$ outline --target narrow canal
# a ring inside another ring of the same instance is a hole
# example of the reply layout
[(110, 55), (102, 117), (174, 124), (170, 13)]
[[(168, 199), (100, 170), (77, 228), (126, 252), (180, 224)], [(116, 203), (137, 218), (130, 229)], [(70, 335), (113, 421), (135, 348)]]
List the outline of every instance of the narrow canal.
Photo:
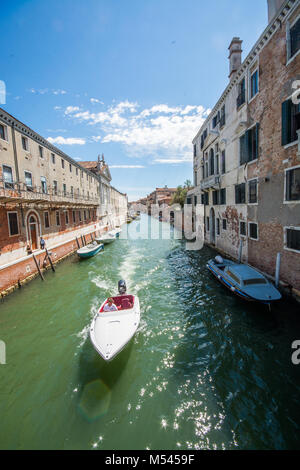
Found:
[[(271, 449), (289, 449), (299, 447), (300, 406), (300, 367), (291, 363), (291, 343), (300, 337), (300, 319), (298, 306), (282, 302), (271, 314), (265, 307), (246, 304), (225, 290), (206, 270), (205, 262), (216, 253), (206, 247), (200, 252), (186, 251), (184, 241), (172, 239), (146, 240), (149, 218), (144, 216), (128, 226), (130, 238), (118, 240), (91, 260), (79, 261), (75, 255), (58, 265), (56, 273), (48, 272), (44, 284), (38, 278), (0, 303), (0, 339), (6, 342), (8, 364), (0, 366), (0, 449)], [(103, 298), (115, 293), (119, 278), (126, 279), (128, 291), (138, 295), (141, 303), (141, 324), (133, 341), (112, 363), (104, 364), (91, 346), (88, 335), (89, 325)], [(161, 224), (164, 237), (169, 233), (169, 226)], [(133, 239), (133, 233), (141, 234), (141, 239)]]

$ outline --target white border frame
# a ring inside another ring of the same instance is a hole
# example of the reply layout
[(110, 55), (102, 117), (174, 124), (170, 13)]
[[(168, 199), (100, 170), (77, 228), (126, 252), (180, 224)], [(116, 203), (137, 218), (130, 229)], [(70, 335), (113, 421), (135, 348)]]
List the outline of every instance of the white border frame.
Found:
[[(251, 240), (255, 241), (259, 241), (259, 227), (258, 222), (253, 221), (249, 221), (248, 224), (248, 238)], [(250, 225), (253, 224), (257, 226), (257, 238), (252, 238), (250, 235)]]
[(286, 199), (287, 181), (287, 172), (296, 169), (300, 169), (300, 165), (296, 165), (296, 166), (284, 169), (284, 193), (283, 204), (300, 204), (300, 200), (290, 201)]
[(287, 245), (287, 230), (295, 230), (300, 231), (300, 226), (297, 227), (293, 226), (285, 226), (283, 227), (284, 235), (284, 250), (300, 254), (300, 250), (297, 250), (292, 248), (288, 248)]

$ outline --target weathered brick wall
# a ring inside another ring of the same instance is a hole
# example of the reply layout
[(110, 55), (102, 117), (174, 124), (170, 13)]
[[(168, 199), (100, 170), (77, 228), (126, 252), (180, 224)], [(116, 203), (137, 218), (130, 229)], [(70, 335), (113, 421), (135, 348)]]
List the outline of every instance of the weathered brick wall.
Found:
[[(297, 145), (284, 148), (281, 143), (282, 109), (282, 102), (289, 98), (294, 90), (291, 85), (296, 80), (300, 80), (300, 54), (287, 65), (286, 48), (286, 25), (284, 22), (270, 41), (262, 50), (259, 57), (259, 93), (248, 105), (248, 121), (249, 125), (259, 122), (260, 126), (259, 137), (259, 160), (248, 165), (247, 174), (248, 179), (258, 176), (259, 182), (258, 193), (259, 203), (256, 214), (257, 220), (252, 219), (250, 211), (248, 209), (248, 221), (257, 221), (259, 230), (259, 241), (249, 240), (248, 261), (253, 265), (273, 276), (275, 275), (276, 256), (279, 251), (282, 255), (281, 279), (298, 290), (300, 290), (300, 253), (290, 252), (284, 248), (284, 226), (300, 226), (300, 204), (284, 204), (284, 187), (285, 169), (292, 167), (300, 164), (297, 154)], [(300, 7), (294, 16), (300, 13)]]
[[(8, 291), (12, 290), (27, 279), (31, 278), (34, 275), (38, 275), (38, 270), (32, 256), (30, 256), (25, 260), (12, 265), (0, 271), (0, 295), (5, 295)], [(74, 240), (51, 250), (51, 258), (54, 263), (77, 250), (78, 248), (76, 241)], [(41, 269), (44, 267), (45, 252), (35, 255)], [(85, 237), (87, 242), (91, 242), (91, 233)], [(49, 263), (48, 259), (45, 265), (49, 267)]]

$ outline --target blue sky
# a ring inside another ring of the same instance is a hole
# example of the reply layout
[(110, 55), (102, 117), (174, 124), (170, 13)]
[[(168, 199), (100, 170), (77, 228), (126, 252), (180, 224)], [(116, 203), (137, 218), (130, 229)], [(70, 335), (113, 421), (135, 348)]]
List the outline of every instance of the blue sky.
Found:
[(267, 0), (217, 0), (209, 2), (196, 0), (1, 0), (0, 30), (2, 55), (0, 77), (6, 84), (7, 92), (6, 104), (2, 107), (45, 137), (76, 160), (94, 160), (103, 152), (110, 167), (113, 179), (112, 184), (123, 192), (127, 192), (130, 200), (143, 196), (155, 188), (166, 185), (174, 187), (192, 178), (192, 139), (206, 116), (228, 83), (228, 46), (233, 36), (240, 36), (243, 41), (244, 58), (267, 25)]

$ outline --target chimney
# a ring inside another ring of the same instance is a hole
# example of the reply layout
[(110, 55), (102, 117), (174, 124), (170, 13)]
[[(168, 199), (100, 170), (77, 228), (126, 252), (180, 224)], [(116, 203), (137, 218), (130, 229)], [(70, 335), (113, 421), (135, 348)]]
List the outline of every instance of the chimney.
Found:
[(238, 70), (241, 64), (242, 60), (242, 51), (241, 47), (242, 41), (239, 37), (234, 37), (231, 42), (229, 48), (229, 69), (230, 67), (229, 74), (229, 79), (231, 80), (236, 71)]
[(281, 7), (285, 1), (286, 0), (267, 0), (268, 4), (268, 22), (269, 24), (278, 12)]

